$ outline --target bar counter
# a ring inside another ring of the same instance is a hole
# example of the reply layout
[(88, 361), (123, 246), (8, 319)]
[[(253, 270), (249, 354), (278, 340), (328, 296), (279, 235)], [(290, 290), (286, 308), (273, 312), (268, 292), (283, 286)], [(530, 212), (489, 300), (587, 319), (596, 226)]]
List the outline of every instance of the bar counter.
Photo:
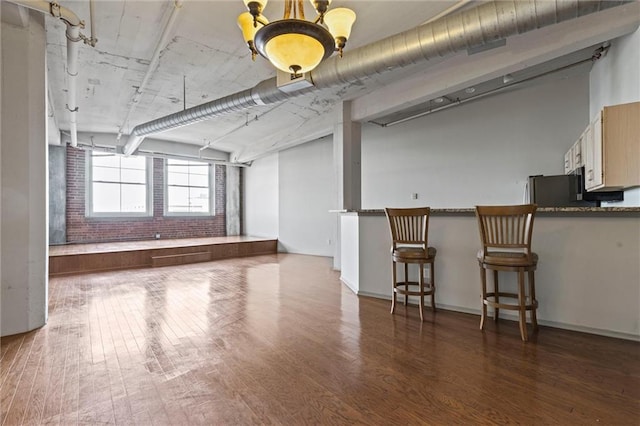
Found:
[[(594, 216), (623, 216), (640, 217), (640, 207), (539, 207), (536, 212), (536, 215), (558, 215), (573, 216), (577, 215)], [(475, 215), (475, 208), (431, 208), (431, 215)], [(359, 210), (334, 210), (331, 212), (344, 213), (350, 213), (361, 215), (376, 215), (380, 214), (384, 215), (384, 209), (363, 209)]]
[[(535, 274), (539, 324), (640, 341), (640, 207), (585, 207), (580, 208), (539, 208), (535, 218), (532, 242), (532, 248), (539, 256), (538, 268)], [(429, 245), (438, 249), (435, 264), (436, 304), (440, 308), (476, 314), (480, 314), (480, 275), (476, 255), (480, 244), (475, 208), (433, 208), (429, 226)], [(391, 262), (389, 250), (391, 245), (388, 223), (382, 209), (340, 211), (340, 243), (335, 265), (341, 272), (341, 280), (358, 295), (391, 299)], [(514, 274), (501, 274), (501, 284), (506, 288), (515, 285)]]

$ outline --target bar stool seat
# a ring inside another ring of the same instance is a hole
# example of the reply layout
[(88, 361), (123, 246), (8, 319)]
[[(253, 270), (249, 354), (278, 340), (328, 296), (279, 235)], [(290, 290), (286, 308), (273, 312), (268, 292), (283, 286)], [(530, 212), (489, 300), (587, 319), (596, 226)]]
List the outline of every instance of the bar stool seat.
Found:
[(478, 260), (483, 260), (483, 262), (489, 265), (509, 267), (507, 266), (520, 266), (523, 264), (530, 264), (532, 265), (537, 264), (538, 256), (536, 253), (531, 253), (531, 262), (524, 253), (504, 252), (491, 252), (485, 255), (483, 250), (479, 250), (477, 256)]
[(433, 247), (428, 247), (426, 252), (423, 248), (405, 247), (398, 247), (392, 251), (392, 256), (395, 262), (408, 263), (418, 263), (427, 260), (436, 256), (437, 250)]

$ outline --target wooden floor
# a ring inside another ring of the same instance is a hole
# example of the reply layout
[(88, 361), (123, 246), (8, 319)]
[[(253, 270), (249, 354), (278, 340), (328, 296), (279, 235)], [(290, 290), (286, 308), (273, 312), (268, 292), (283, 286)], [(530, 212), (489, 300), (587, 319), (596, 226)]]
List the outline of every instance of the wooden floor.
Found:
[(357, 297), (342, 285), (328, 258), (279, 254), (159, 268), (108, 272), (50, 279), (50, 313), (48, 325), (37, 331), (1, 339), (0, 423), (7, 425), (28, 424), (173, 424), (248, 425), (357, 424), (380, 425), (407, 424), (589, 424), (638, 425), (640, 420), (640, 343), (541, 327), (528, 343), (521, 342), (516, 322), (489, 323), (484, 332), (478, 330), (479, 316), (441, 311), (433, 315), (429, 310), (421, 324), (416, 307), (401, 307), (391, 316), (388, 301)]

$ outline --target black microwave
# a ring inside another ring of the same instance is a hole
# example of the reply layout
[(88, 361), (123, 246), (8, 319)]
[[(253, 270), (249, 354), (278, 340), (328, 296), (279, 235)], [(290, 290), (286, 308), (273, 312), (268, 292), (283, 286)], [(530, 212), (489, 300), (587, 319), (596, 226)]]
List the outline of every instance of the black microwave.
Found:
[(580, 168), (575, 173), (564, 175), (555, 175), (547, 176), (541, 175), (529, 177), (529, 196), (530, 202), (535, 203), (540, 207), (599, 207), (602, 201), (623, 201), (624, 191), (587, 192), (585, 188), (584, 175), (584, 168)]
[(575, 171), (573, 174), (579, 178), (575, 182), (576, 187), (572, 194), (575, 194), (576, 201), (585, 201), (598, 202), (598, 206), (601, 201), (624, 201), (624, 191), (587, 191), (585, 188), (585, 169), (583, 165)]

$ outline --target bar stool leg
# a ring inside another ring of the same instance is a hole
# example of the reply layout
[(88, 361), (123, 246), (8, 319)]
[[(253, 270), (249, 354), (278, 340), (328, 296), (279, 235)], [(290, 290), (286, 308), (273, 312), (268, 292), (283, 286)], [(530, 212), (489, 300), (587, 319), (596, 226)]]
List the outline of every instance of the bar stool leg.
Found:
[(521, 267), (518, 270), (518, 292), (519, 314), (519, 323), (520, 327), (521, 337), (524, 342), (528, 341), (527, 329), (526, 318), (526, 304), (524, 282), (524, 271)]
[(536, 309), (537, 311), (537, 302), (535, 294), (535, 283), (534, 272), (532, 269), (529, 273), (529, 284), (531, 303), (532, 307), (531, 312), (531, 319), (534, 331), (537, 331), (538, 327)]
[(419, 296), (420, 300), (419, 301), (420, 317), (421, 321), (424, 321), (423, 310), (424, 312), (424, 266), (423, 264), (419, 264), (420, 271), (419, 272), (419, 290), (420, 294)]
[(482, 284), (481, 289), (481, 293), (482, 301), (481, 299), (482, 306), (480, 326), (480, 330), (483, 330), (485, 320), (487, 313), (487, 306), (485, 302), (486, 300), (486, 271), (481, 263), (480, 265), (481, 283)]
[(396, 298), (396, 294), (397, 276), (396, 277), (397, 270), (397, 266), (395, 261), (392, 261), (392, 302), (391, 309), (390, 313), (393, 314), (395, 309)]
[(430, 275), (430, 279), (431, 299), (431, 303), (433, 312), (436, 312), (435, 297), (435, 292), (434, 265), (434, 261), (429, 264)]
[(408, 302), (408, 296), (407, 292), (409, 291), (408, 286), (408, 263), (405, 263), (404, 266), (404, 280), (405, 286), (404, 305), (406, 306)]
[[(499, 287), (498, 274), (498, 270), (494, 270), (493, 272), (494, 278), (494, 290), (495, 294), (494, 299), (496, 303), (499, 303)], [(494, 321), (497, 322), (499, 317), (499, 309), (496, 305), (496, 307), (494, 307)]]

